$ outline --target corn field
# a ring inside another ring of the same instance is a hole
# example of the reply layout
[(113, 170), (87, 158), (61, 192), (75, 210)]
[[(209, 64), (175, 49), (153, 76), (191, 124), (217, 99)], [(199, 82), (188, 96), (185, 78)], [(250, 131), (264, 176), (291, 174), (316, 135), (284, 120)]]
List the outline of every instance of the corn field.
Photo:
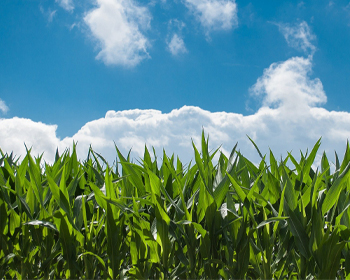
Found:
[[(116, 147), (117, 163), (111, 167), (102, 156), (90, 149), (85, 161), (78, 161), (75, 144), (71, 152), (67, 150), (60, 156), (57, 151), (54, 164), (45, 163), (41, 156), (32, 157), (29, 149), (25, 158), (20, 160), (1, 151), (0, 164), (0, 279), (223, 279), (350, 279), (350, 148), (348, 142), (342, 162), (335, 153), (334, 167), (323, 153), (319, 169), (312, 168), (320, 145), (320, 139), (309, 153), (301, 153), (299, 161), (290, 154), (284, 159), (277, 161), (272, 152), (268, 156), (263, 156), (253, 141), (262, 161), (256, 166), (234, 147), (229, 158), (217, 151), (209, 152), (208, 141), (203, 132), (200, 152), (193, 143), (195, 162), (185, 165), (177, 158), (163, 154), (160, 160), (145, 147), (144, 157), (134, 163), (129, 156), (124, 157)], [(213, 158), (217, 154), (218, 159), (215, 164)]]

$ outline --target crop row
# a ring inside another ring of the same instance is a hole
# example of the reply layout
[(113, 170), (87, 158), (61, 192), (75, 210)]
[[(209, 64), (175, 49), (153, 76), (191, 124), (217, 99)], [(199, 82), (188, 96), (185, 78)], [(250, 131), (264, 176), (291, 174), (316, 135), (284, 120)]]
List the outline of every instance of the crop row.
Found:
[(268, 157), (262, 155), (254, 143), (261, 158), (260, 164), (256, 166), (239, 152), (235, 147), (229, 157), (220, 154), (217, 163), (213, 164), (213, 157), (220, 151), (209, 152), (208, 141), (202, 133), (201, 153), (193, 144), (195, 163), (185, 165), (177, 158), (163, 154), (161, 161), (145, 147), (144, 157), (133, 163), (129, 156), (124, 157), (116, 147), (118, 162), (111, 167), (102, 156), (90, 149), (86, 161), (78, 161), (75, 146), (61, 155), (56, 153), (55, 162), (51, 165), (44, 162), (41, 157), (32, 157), (29, 150), (21, 161), (1, 151), (0, 164), (0, 279), (57, 279), (293, 279), (344, 279), (350, 277), (350, 172), (350, 148), (348, 142), (344, 158), (341, 164), (336, 154), (333, 173), (327, 155), (323, 154), (319, 169), (312, 169), (320, 144), (319, 140), (310, 153), (302, 154), (298, 161), (290, 154), (283, 160), (277, 161), (271, 151)]

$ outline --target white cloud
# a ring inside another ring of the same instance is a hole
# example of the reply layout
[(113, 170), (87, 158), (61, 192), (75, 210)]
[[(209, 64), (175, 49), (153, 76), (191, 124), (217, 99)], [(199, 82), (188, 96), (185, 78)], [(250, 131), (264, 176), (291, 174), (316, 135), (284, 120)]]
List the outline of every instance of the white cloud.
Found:
[(62, 152), (67, 147), (71, 147), (73, 140), (78, 142), (77, 150), (80, 158), (85, 159), (90, 145), (104, 156), (112, 163), (116, 156), (114, 141), (125, 156), (132, 147), (132, 155), (137, 158), (143, 155), (145, 142), (149, 148), (155, 147), (158, 157), (162, 157), (162, 148), (169, 154), (174, 153), (180, 156), (181, 161), (188, 162), (193, 158), (193, 150), (191, 144), (191, 138), (199, 146), (202, 126), (209, 135), (210, 147), (214, 149), (222, 145), (222, 151), (229, 152), (238, 140), (238, 147), (244, 155), (254, 162), (259, 162), (259, 157), (246, 135), (250, 136), (257, 144), (263, 153), (267, 153), (270, 147), (277, 158), (288, 151), (292, 150), (294, 155), (299, 156), (299, 150), (311, 149), (317, 140), (322, 137), (321, 151), (325, 150), (331, 159), (335, 149), (340, 156), (344, 150), (346, 141), (350, 134), (350, 113), (346, 112), (329, 111), (321, 107), (315, 107), (327, 101), (320, 79), (310, 79), (311, 65), (311, 58), (294, 57), (286, 61), (272, 64), (257, 81), (251, 89), (252, 93), (262, 97), (262, 106), (255, 114), (245, 116), (241, 114), (221, 112), (210, 112), (197, 107), (185, 106), (167, 113), (156, 110), (144, 110), (108, 111), (104, 117), (87, 123), (74, 135), (61, 140), (55, 134), (57, 126), (37, 123), (30, 120), (17, 118), (9, 119), (0, 119), (0, 130), (2, 134), (0, 140), (0, 146), (3, 151), (14, 151), (18, 155), (24, 153), (24, 141), (28, 146), (32, 146), (35, 154), (45, 151), (45, 159), (53, 161), (56, 147)]
[(185, 45), (184, 41), (182, 37), (182, 30), (186, 27), (185, 23), (177, 19), (170, 19), (168, 23), (168, 34), (166, 40), (167, 46), (167, 50), (174, 56), (178, 56), (176, 55), (187, 53), (188, 51)]
[(9, 109), (5, 102), (4, 101), (0, 99), (0, 111), (3, 111), (1, 112), (5, 114), (7, 113)]
[(168, 49), (171, 53), (172, 55), (176, 56), (180, 54), (186, 53), (188, 52), (185, 46), (185, 44), (183, 40), (178, 34), (174, 34), (170, 42), (168, 42)]
[(147, 29), (150, 25), (151, 17), (147, 8), (139, 6), (132, 0), (97, 0), (97, 7), (88, 12), (84, 18), (85, 23), (87, 24), (93, 37), (97, 40), (99, 49), (101, 49), (96, 58), (101, 60), (108, 65), (113, 65), (134, 66), (138, 64), (144, 59), (149, 57), (147, 50), (149, 43), (148, 39), (140, 31), (141, 27)]
[(306, 6), (305, 5), (304, 1), (300, 1), (302, 2), (299, 2), (297, 6), (298, 8), (302, 8)]
[(237, 6), (234, 0), (184, 0), (185, 4), (189, 9), (195, 15), (197, 19), (206, 30), (207, 34), (208, 33), (213, 30), (220, 30), (218, 29), (228, 30), (233, 27), (237, 26), (238, 22), (237, 11)]
[(305, 107), (316, 106), (314, 105), (326, 103), (327, 99), (321, 81), (317, 78), (313, 80), (309, 78), (312, 68), (312, 63), (311, 58), (294, 57), (282, 63), (273, 63), (270, 67), (265, 70), (263, 75), (251, 89), (252, 93), (256, 95), (264, 95), (264, 106), (277, 106), (281, 108), (285, 111), (290, 111), (294, 113), (297, 109), (301, 112), (305, 110)]
[(283, 34), (289, 46), (290, 46), (298, 50), (304, 51), (305, 53), (309, 53), (313, 54), (317, 48), (313, 45), (312, 41), (316, 40), (316, 36), (311, 32), (310, 28), (306, 22), (304, 21), (303, 21), (298, 24), (294, 25), (286, 24), (280, 24), (282, 23), (277, 24), (281, 33)]
[(19, 118), (15, 117), (10, 119), (0, 119), (0, 126), (1, 134), (0, 147), (4, 153), (13, 151), (17, 156), (22, 156), (26, 154), (24, 142), (28, 148), (33, 147), (33, 155), (38, 155), (44, 152), (47, 159), (49, 160), (53, 160), (53, 153), (60, 143), (59, 139), (56, 136), (57, 125), (49, 125), (39, 122), (35, 122), (29, 119)]
[(48, 22), (52, 22), (54, 17), (55, 16), (57, 11), (55, 10), (53, 11), (49, 11), (48, 14)]
[(50, 7), (46, 12), (45, 10), (40, 4), (39, 8), (41, 12), (47, 19), (49, 23), (51, 23), (57, 12), (57, 10), (55, 10), (51, 11)]
[(73, 11), (74, 9), (74, 7), (73, 0), (55, 0), (56, 3), (60, 3), (58, 4), (63, 8), (68, 11)]

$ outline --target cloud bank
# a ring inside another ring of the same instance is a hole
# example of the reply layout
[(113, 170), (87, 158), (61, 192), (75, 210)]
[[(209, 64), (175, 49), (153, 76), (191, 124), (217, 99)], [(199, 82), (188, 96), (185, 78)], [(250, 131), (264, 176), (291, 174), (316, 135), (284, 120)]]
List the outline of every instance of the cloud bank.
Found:
[[(115, 143), (125, 155), (131, 148), (133, 158), (142, 157), (145, 143), (150, 149), (153, 145), (160, 158), (164, 147), (168, 155), (174, 153), (185, 163), (193, 159), (192, 140), (199, 146), (202, 127), (210, 138), (210, 147), (214, 149), (220, 146), (223, 153), (228, 154), (236, 142), (244, 155), (255, 162), (259, 162), (259, 156), (247, 137), (248, 134), (256, 143), (263, 153), (267, 153), (270, 147), (276, 156), (285, 155), (287, 151), (293, 151), (296, 156), (300, 150), (311, 149), (317, 140), (322, 137), (322, 149), (330, 155), (335, 149), (340, 153), (344, 150), (346, 142), (350, 135), (350, 112), (329, 111), (321, 107), (328, 101), (320, 78), (311, 78), (312, 70), (312, 54), (307, 57), (293, 57), (285, 61), (274, 63), (264, 70), (262, 75), (250, 89), (252, 97), (260, 99), (261, 107), (253, 114), (245, 116), (241, 114), (222, 112), (209, 112), (198, 107), (186, 106), (166, 113), (156, 110), (144, 110), (108, 111), (104, 117), (87, 123), (71, 137), (59, 139), (56, 134), (57, 126), (20, 118), (0, 119), (0, 147), (5, 152), (13, 152), (19, 156), (25, 154), (25, 145), (33, 148), (33, 154), (43, 154), (46, 161), (53, 162), (56, 148), (62, 152), (74, 142), (78, 142), (77, 148), (79, 159), (85, 159), (90, 145), (111, 163), (116, 159)], [(125, 2), (121, 0), (98, 0), (98, 7), (86, 15), (85, 19), (93, 31), (104, 44), (98, 57), (110, 63), (121, 63), (125, 65), (134, 65), (142, 59), (138, 52), (143, 44), (142, 36), (135, 22), (140, 19), (149, 22), (146, 9), (137, 6), (132, 2)], [(311, 43), (312, 35), (306, 23), (301, 23), (296, 28), (281, 29), (289, 45), (311, 50), (315, 48)], [(0, 99), (0, 110), (5, 113), (9, 107)], [(201, 3), (212, 4), (217, 1), (205, 0), (201, 2), (191, 1), (199, 7)], [(134, 33), (135, 41), (122, 40)], [(230, 3), (234, 2), (218, 1), (218, 3)], [(120, 53), (116, 53), (114, 48), (120, 49)], [(112, 28), (103, 28), (108, 25)]]
[(135, 66), (145, 59), (149, 57), (148, 51), (149, 41), (143, 33), (141, 32), (142, 28), (146, 29), (150, 27), (151, 16), (147, 8), (138, 5), (132, 0), (97, 0), (97, 6), (88, 12), (84, 18), (84, 21), (90, 30), (92, 36), (95, 40), (100, 50), (96, 58), (101, 60), (108, 65), (120, 65), (130, 67)]
[(60, 141), (56, 136), (57, 125), (50, 125), (39, 122), (35, 122), (29, 119), (15, 117), (10, 119), (0, 119), (0, 128), (2, 131), (2, 136), (0, 142), (0, 147), (3, 152), (7, 152), (9, 153), (13, 151), (15, 155), (22, 156), (26, 154), (25, 143), (28, 148), (33, 147), (33, 153), (36, 155), (40, 154), (44, 152), (48, 162), (53, 160), (52, 155), (53, 151), (60, 145)]
[(135, 158), (142, 157), (145, 143), (150, 148), (155, 147), (158, 155), (162, 156), (163, 147), (168, 154), (176, 153), (185, 162), (189, 162), (193, 157), (191, 138), (199, 146), (202, 127), (209, 136), (210, 147), (214, 149), (222, 145), (222, 151), (228, 153), (238, 140), (238, 148), (249, 158), (256, 162), (260, 161), (258, 155), (246, 135), (250, 136), (257, 144), (263, 153), (267, 153), (270, 147), (277, 157), (282, 154), (286, 155), (287, 150), (298, 156), (300, 150), (311, 149), (317, 140), (322, 137), (322, 149), (332, 156), (334, 149), (341, 154), (345, 147), (346, 141), (350, 134), (350, 113), (346, 112), (329, 111), (324, 108), (316, 106), (326, 103), (326, 96), (320, 80), (310, 78), (312, 62), (310, 58), (294, 57), (285, 61), (273, 64), (265, 70), (263, 74), (251, 88), (252, 95), (261, 97), (262, 105), (258, 111), (251, 115), (245, 116), (241, 114), (222, 112), (209, 112), (198, 107), (186, 106), (166, 113), (156, 110), (144, 110), (108, 111), (104, 117), (87, 123), (71, 137), (58, 139), (56, 135), (57, 126), (34, 122), (30, 120), (17, 118), (9, 119), (0, 119), (0, 130), (2, 134), (0, 145), (3, 151), (13, 151), (18, 155), (24, 154), (24, 142), (29, 146), (33, 146), (33, 153), (40, 153), (45, 151), (45, 159), (53, 161), (56, 147), (62, 152), (66, 147), (71, 147), (74, 140), (78, 142), (78, 155), (84, 159), (91, 144), (94, 149), (102, 154), (112, 163), (115, 159), (116, 154), (114, 146), (114, 142), (125, 155), (132, 148), (132, 154)]

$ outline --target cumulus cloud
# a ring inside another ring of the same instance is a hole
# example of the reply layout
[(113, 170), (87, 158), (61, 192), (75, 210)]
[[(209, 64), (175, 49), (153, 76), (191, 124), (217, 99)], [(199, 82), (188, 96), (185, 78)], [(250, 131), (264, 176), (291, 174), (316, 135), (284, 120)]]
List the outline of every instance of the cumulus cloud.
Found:
[(268, 106), (276, 106), (283, 109), (285, 112), (288, 111), (295, 113), (295, 110), (302, 112), (308, 107), (325, 103), (327, 99), (321, 82), (318, 78), (311, 80), (309, 76), (312, 70), (312, 62), (311, 58), (295, 57), (281, 63), (273, 63), (269, 68), (265, 69), (262, 77), (258, 79), (256, 84), (251, 89), (252, 93), (259, 96), (264, 95), (263, 105)]
[(312, 33), (310, 28), (308, 24), (304, 21), (303, 21), (298, 24), (291, 25), (289, 24), (283, 24), (281, 23), (277, 24), (281, 33), (283, 34), (289, 46), (290, 46), (298, 50), (304, 51), (305, 53), (309, 53), (313, 54), (315, 52), (316, 48), (312, 42), (316, 39), (316, 36)]
[(180, 54), (186, 53), (188, 52), (184, 42), (182, 38), (177, 34), (174, 34), (172, 38), (168, 44), (168, 49), (172, 55), (176, 56)]
[(38, 155), (45, 152), (45, 156), (48, 156), (47, 160), (53, 160), (53, 154), (56, 148), (59, 147), (60, 141), (56, 136), (57, 125), (49, 125), (39, 122), (35, 122), (29, 119), (15, 117), (10, 119), (0, 119), (0, 128), (2, 136), (0, 142), (0, 147), (3, 152), (14, 152), (18, 156), (22, 156), (26, 154), (25, 145), (26, 144), (28, 148), (33, 147), (33, 155)]
[(55, 0), (56, 4), (57, 3), (63, 8), (68, 11), (73, 11), (74, 9), (74, 7), (73, 0)]
[[(163, 147), (169, 153), (175, 153), (185, 162), (189, 162), (193, 157), (191, 139), (199, 146), (202, 127), (210, 136), (210, 144), (213, 149), (222, 145), (222, 151), (228, 153), (237, 141), (243, 154), (258, 163), (259, 157), (246, 135), (250, 136), (258, 145), (262, 152), (267, 153), (270, 147), (278, 156), (292, 150), (298, 154), (299, 149), (311, 148), (318, 139), (322, 137), (322, 149), (331, 154), (334, 150), (342, 151), (350, 134), (350, 112), (329, 111), (320, 107), (328, 101), (322, 83), (318, 78), (311, 78), (312, 70), (312, 54), (307, 57), (293, 57), (285, 61), (274, 63), (264, 70), (262, 75), (250, 89), (251, 95), (261, 99), (261, 108), (253, 114), (245, 116), (241, 114), (222, 112), (209, 112), (198, 107), (186, 106), (166, 113), (156, 110), (144, 110), (108, 111), (104, 117), (87, 123), (71, 137), (67, 137), (61, 140), (56, 135), (57, 126), (40, 123), (18, 118), (0, 119), (0, 146), (3, 151), (14, 151), (18, 156), (25, 153), (24, 143), (33, 147), (33, 152), (37, 154), (45, 151), (45, 159), (52, 162), (57, 146), (61, 152), (72, 145), (73, 141), (78, 142), (78, 155), (84, 159), (90, 146), (105, 156), (112, 164), (116, 155), (114, 142), (125, 155), (131, 148), (133, 157), (142, 157), (145, 143), (149, 148), (154, 147), (161, 157)], [(99, 7), (86, 16), (86, 21), (92, 23), (103, 14), (114, 9), (119, 11), (115, 17), (123, 20), (124, 8), (130, 5), (118, 0), (99, 0)], [(306, 23), (301, 23), (297, 29), (284, 33), (287, 41), (306, 49), (311, 47), (309, 31)], [(173, 36), (168, 49), (173, 53), (180, 53), (182, 42), (180, 37)], [(132, 55), (123, 62), (131, 64), (138, 60)], [(0, 99), (0, 109), (5, 113), (8, 109), (4, 102)], [(144, 9), (136, 7), (142, 17)], [(170, 45), (174, 39), (173, 49)], [(107, 17), (107, 23), (112, 19)]]
[(149, 57), (147, 49), (149, 46), (149, 41), (141, 31), (142, 28), (149, 29), (151, 18), (150, 13), (146, 7), (139, 6), (132, 0), (97, 0), (97, 6), (88, 12), (84, 18), (84, 20), (91, 32), (92, 36), (97, 42), (100, 50), (96, 58), (101, 60), (108, 65), (113, 65), (134, 66), (138, 64), (144, 59)]
[(45, 150), (45, 158), (52, 161), (57, 146), (61, 152), (67, 147), (71, 147), (73, 140), (78, 142), (78, 155), (84, 159), (91, 144), (94, 149), (102, 154), (112, 163), (116, 155), (114, 142), (125, 155), (132, 148), (132, 157), (137, 158), (143, 155), (145, 143), (149, 148), (153, 146), (161, 158), (163, 148), (169, 153), (176, 153), (183, 161), (188, 163), (193, 157), (193, 152), (191, 144), (192, 139), (199, 146), (202, 127), (209, 136), (210, 147), (214, 149), (222, 145), (222, 151), (228, 153), (238, 140), (238, 147), (243, 154), (255, 162), (259, 162), (259, 157), (246, 135), (250, 136), (257, 144), (263, 153), (267, 153), (270, 147), (277, 157), (291, 150), (297, 157), (300, 150), (311, 149), (317, 140), (322, 136), (322, 144), (321, 149), (326, 151), (331, 158), (334, 150), (341, 154), (345, 147), (346, 141), (350, 134), (350, 113), (346, 112), (329, 111), (317, 106), (327, 101), (320, 79), (310, 79), (311, 63), (310, 59), (295, 57), (283, 62), (273, 64), (267, 68), (251, 89), (253, 94), (260, 96), (262, 100), (262, 105), (258, 111), (251, 115), (245, 116), (241, 114), (222, 112), (209, 112), (198, 107), (186, 106), (166, 113), (156, 110), (142, 110), (108, 111), (104, 117), (87, 123), (74, 135), (60, 140), (55, 133), (57, 127), (18, 118), (0, 120), (0, 130), (2, 134), (0, 141), (0, 147), (5, 151), (13, 151), (17, 154), (23, 154), (25, 141), (37, 154)]
[(4, 101), (0, 99), (0, 111), (5, 114), (7, 113), (9, 109), (5, 102)]
[(238, 22), (237, 11), (237, 6), (234, 0), (184, 0), (185, 5), (188, 7), (191, 12), (195, 15), (197, 19), (206, 30), (207, 34), (208, 33), (213, 30), (220, 30), (218, 29), (228, 30), (233, 27), (237, 26)]

